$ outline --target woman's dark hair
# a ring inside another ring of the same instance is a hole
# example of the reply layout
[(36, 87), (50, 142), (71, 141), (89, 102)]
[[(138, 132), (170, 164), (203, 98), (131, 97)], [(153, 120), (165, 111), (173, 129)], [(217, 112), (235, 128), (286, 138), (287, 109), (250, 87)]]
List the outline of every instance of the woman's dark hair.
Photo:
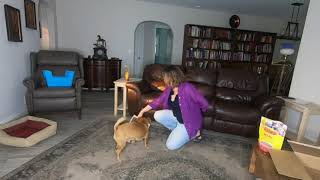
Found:
[(177, 87), (178, 86), (185, 81), (185, 77), (184, 74), (180, 68), (176, 66), (172, 65), (165, 67), (163, 73), (163, 77), (166, 76), (169, 78), (170, 78), (171, 82), (173, 87)]

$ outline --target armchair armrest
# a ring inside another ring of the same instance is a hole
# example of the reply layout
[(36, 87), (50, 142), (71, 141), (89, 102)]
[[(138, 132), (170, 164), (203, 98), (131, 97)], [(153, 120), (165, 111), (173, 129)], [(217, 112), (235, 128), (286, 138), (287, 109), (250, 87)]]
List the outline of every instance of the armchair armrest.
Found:
[(35, 82), (33, 78), (29, 77), (23, 80), (23, 82), (24, 86), (28, 88), (27, 89), (32, 91), (33, 90), (35, 89)]
[(128, 108), (128, 112), (131, 114), (129, 115), (138, 114), (143, 105), (141, 103), (141, 95), (152, 91), (151, 87), (149, 86), (147, 82), (143, 81), (138, 81), (140, 82), (128, 82), (126, 85), (128, 93), (127, 92)]
[(76, 91), (80, 90), (80, 92), (82, 87), (85, 83), (85, 80), (81, 78), (77, 78), (75, 81), (75, 87)]
[(281, 99), (276, 97), (270, 96), (259, 96), (255, 101), (254, 103), (256, 107), (260, 110), (262, 116), (264, 116), (272, 119), (277, 120), (279, 119), (280, 113), (282, 107), (285, 103), (284, 100)]

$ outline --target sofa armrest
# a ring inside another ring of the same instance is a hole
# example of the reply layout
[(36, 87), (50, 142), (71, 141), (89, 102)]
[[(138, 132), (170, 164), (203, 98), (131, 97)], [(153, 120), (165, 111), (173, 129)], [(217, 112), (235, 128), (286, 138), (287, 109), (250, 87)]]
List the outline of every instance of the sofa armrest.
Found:
[(126, 84), (127, 90), (128, 109), (129, 114), (131, 115), (135, 114), (137, 115), (143, 106), (141, 102), (141, 95), (152, 91), (151, 87), (149, 86), (147, 82), (143, 81), (138, 81), (140, 82), (129, 82)]
[(264, 116), (271, 119), (278, 120), (280, 115), (281, 110), (285, 103), (284, 100), (281, 99), (276, 97), (270, 96), (260, 96), (254, 101), (255, 105), (260, 111), (262, 116)]
[(28, 90), (33, 91), (35, 88), (35, 82), (33, 78), (30, 77), (23, 80), (23, 82), (24, 86), (27, 87)]
[(85, 80), (81, 78), (77, 78), (75, 81), (75, 87), (76, 91), (80, 91), (79, 90), (81, 91), (82, 86), (85, 84)]

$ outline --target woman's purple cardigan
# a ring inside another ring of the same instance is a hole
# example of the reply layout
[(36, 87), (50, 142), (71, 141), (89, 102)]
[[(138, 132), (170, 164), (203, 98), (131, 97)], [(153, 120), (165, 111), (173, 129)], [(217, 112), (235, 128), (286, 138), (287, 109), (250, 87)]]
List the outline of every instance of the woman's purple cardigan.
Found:
[[(179, 88), (179, 93), (178, 93), (180, 109), (182, 114), (182, 117), (190, 139), (193, 139), (196, 135), (198, 131), (202, 128), (203, 121), (202, 112), (203, 112), (207, 111), (208, 107), (208, 103), (206, 99), (199, 92), (193, 85), (187, 82), (183, 82), (185, 83), (180, 84), (178, 88)], [(168, 100), (170, 93), (172, 89), (171, 87), (167, 87), (159, 97), (153, 101), (150, 105), (152, 109), (156, 109), (160, 108), (164, 109), (168, 109)]]

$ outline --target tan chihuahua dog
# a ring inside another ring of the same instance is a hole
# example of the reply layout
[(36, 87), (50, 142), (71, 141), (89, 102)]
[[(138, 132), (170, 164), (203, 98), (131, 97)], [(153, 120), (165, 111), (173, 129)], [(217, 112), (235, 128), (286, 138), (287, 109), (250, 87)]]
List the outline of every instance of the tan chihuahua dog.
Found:
[(149, 129), (151, 122), (150, 118), (143, 117), (139, 118), (137, 118), (134, 120), (129, 122), (125, 122), (127, 118), (123, 117), (119, 119), (118, 119), (115, 125), (114, 126), (114, 139), (116, 143), (116, 152), (118, 161), (122, 161), (120, 159), (120, 154), (125, 147), (127, 142), (132, 142), (137, 141), (144, 140), (145, 147), (147, 147), (148, 137), (149, 133)]

